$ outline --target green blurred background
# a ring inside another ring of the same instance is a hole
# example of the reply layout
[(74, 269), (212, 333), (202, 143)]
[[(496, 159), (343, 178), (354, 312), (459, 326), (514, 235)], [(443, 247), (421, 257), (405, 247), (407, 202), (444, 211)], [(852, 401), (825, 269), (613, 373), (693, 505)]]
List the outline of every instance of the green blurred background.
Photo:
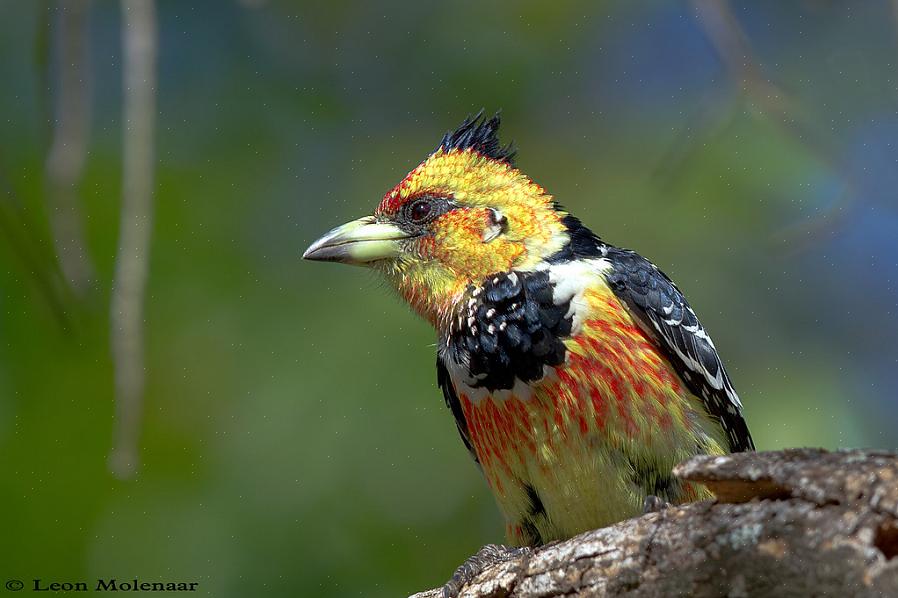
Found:
[(119, 229), (122, 161), (121, 12), (118, 2), (95, 1), (89, 13), (90, 119), (87, 160), (77, 193), (87, 252), (96, 275), (84, 296), (67, 289), (56, 261), (44, 168), (56, 121), (60, 8), (68, 3), (0, 1), (0, 519), (0, 574), (4, 579), (91, 580), (98, 578), (199, 581), (202, 596), (397, 596), (436, 585), (481, 544), (502, 539), (502, 523), (485, 485), (462, 445), (435, 383), (433, 334), (367, 270), (301, 262), (301, 251), (325, 229), (373, 210), (383, 193), (437, 145), (442, 133), (479, 108), (503, 110), (503, 135), (520, 146), (519, 165), (609, 242), (637, 249), (663, 267), (685, 290), (728, 363), (759, 449), (800, 445), (898, 447), (898, 199), (898, 22), (891, 2), (713, 2), (329, 2), (250, 1), (160, 2), (155, 216), (146, 309), (146, 392), (140, 436), (141, 468), (131, 480), (114, 478), (107, 465), (114, 420), (113, 364), (109, 346), (109, 296)]

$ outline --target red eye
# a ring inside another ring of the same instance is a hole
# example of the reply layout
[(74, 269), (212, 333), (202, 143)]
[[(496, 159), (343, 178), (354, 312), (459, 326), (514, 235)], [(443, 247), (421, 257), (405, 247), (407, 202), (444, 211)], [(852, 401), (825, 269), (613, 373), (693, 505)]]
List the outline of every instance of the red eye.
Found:
[(410, 216), (413, 221), (419, 222), (424, 220), (432, 213), (432, 204), (428, 201), (424, 200), (420, 200), (411, 206), (410, 212)]

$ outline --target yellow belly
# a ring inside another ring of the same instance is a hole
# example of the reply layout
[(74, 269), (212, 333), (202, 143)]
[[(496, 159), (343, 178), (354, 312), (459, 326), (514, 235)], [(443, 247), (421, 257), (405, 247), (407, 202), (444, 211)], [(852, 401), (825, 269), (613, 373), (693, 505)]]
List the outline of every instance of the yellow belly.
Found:
[(533, 386), (530, 397), (483, 398), (475, 402), (463, 392), (458, 392), (472, 445), (508, 525), (508, 541), (518, 544), (530, 544), (565, 538), (640, 514), (646, 494), (655, 494), (676, 503), (709, 497), (704, 487), (681, 483), (669, 477), (672, 466), (694, 453), (724, 454), (722, 429), (706, 413), (700, 400), (691, 394), (659, 350), (631, 318), (624, 306), (605, 288), (586, 292), (589, 311), (578, 334), (567, 340), (567, 363)]

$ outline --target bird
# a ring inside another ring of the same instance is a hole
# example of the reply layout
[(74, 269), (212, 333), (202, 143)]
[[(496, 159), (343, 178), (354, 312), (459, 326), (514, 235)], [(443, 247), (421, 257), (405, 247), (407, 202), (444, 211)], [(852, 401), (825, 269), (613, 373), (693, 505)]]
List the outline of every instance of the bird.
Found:
[(552, 541), (561, 540), (669, 505), (711, 498), (706, 487), (675, 478), (670, 472), (677, 463), (695, 454), (719, 454), (755, 450), (739, 398), (712, 339), (675, 283), (655, 265), (637, 252), (609, 244), (566, 210), (549, 192), (516, 167), (514, 143), (503, 145), (499, 138), (500, 114), (486, 118), (481, 110), (444, 135), (435, 150), (385, 195), (372, 214), (333, 229), (308, 247), (303, 258), (365, 266), (378, 271), (416, 313), (432, 325), (437, 337), (436, 381), (468, 452), (482, 472), (505, 520), (507, 545), (487, 545), (458, 569), (444, 589), (447, 596), (490, 563)]

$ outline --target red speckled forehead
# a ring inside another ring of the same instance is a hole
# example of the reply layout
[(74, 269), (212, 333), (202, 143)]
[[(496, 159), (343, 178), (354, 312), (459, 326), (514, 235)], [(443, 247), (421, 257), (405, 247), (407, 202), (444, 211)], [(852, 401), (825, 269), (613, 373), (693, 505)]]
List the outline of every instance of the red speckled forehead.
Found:
[(375, 212), (378, 215), (393, 215), (406, 203), (423, 194), (450, 196), (460, 201), (486, 196), (496, 189), (506, 186), (519, 175), (510, 165), (490, 159), (470, 149), (445, 151), (441, 149), (432, 154), (386, 194)]
[(431, 159), (428, 159), (413, 170), (401, 181), (389, 191), (384, 196), (381, 202), (375, 211), (375, 215), (385, 215), (389, 216), (397, 213), (402, 206), (421, 193), (420, 182), (422, 172)]
[(384, 214), (389, 215), (397, 213), (399, 209), (404, 202), (401, 198), (400, 194), (400, 190), (402, 183), (401, 183), (385, 194), (381, 202), (375, 210), (375, 215), (380, 215)]

